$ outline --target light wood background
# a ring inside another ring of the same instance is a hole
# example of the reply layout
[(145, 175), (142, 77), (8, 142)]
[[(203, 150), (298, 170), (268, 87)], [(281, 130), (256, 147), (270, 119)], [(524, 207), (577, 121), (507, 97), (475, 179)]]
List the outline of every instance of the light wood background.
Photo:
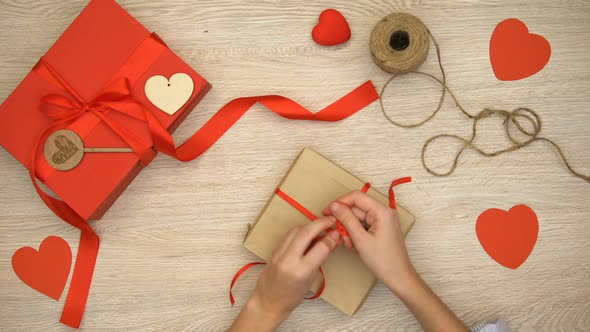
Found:
[[(160, 155), (130, 186), (100, 222), (92, 223), (103, 241), (82, 326), (83, 330), (202, 331), (226, 330), (255, 286), (256, 269), (243, 276), (236, 288), (237, 306), (230, 307), (227, 288), (236, 269), (257, 258), (240, 246), (248, 223), (253, 221), (301, 148), (312, 147), (384, 191), (392, 179), (411, 174), (416, 182), (399, 188), (398, 201), (416, 215), (417, 221), (406, 242), (414, 262), (421, 275), (467, 324), (502, 316), (517, 331), (590, 331), (590, 185), (568, 173), (553, 148), (542, 142), (492, 160), (466, 151), (455, 174), (446, 178), (430, 177), (420, 165), (420, 150), (426, 138), (438, 133), (469, 134), (471, 124), (447, 101), (442, 112), (430, 123), (418, 129), (393, 128), (381, 115), (377, 102), (343, 122), (333, 124), (286, 121), (256, 105), (223, 139), (198, 160), (184, 164)], [(449, 83), (470, 112), (475, 113), (484, 107), (512, 108), (528, 105), (543, 116), (543, 135), (559, 143), (577, 170), (590, 174), (590, 42), (590, 2), (583, 0), (492, 0), (472, 1), (398, 0), (318, 1), (171, 1), (121, 0), (121, 4), (149, 29), (155, 31), (215, 87), (174, 135), (179, 143), (185, 140), (226, 102), (241, 95), (278, 94), (288, 96), (317, 111), (370, 78), (380, 88), (389, 76), (373, 65), (367, 45), (371, 28), (380, 18), (394, 11), (410, 12), (420, 17), (431, 29), (441, 45)], [(3, 149), (0, 154), (0, 330), (44, 331), (70, 329), (58, 323), (66, 292), (58, 303), (30, 289), (16, 277), (9, 262), (15, 250), (23, 246), (37, 247), (42, 239), (52, 234), (66, 238), (76, 253), (79, 232), (55, 217), (37, 197), (24, 168)], [(87, 1), (29, 0), (0, 0), (0, 100), (4, 100), (43, 54), (82, 9)], [(420, 330), (406, 308), (379, 283), (356, 316), (349, 318), (322, 300), (304, 303), (282, 326), (283, 331), (367, 331)], [(517, 204), (527, 204), (535, 210), (540, 220), (539, 240), (531, 256), (517, 271), (498, 266), (482, 249), (474, 232), (477, 215), (491, 207), (507, 209)], [(500, 82), (493, 75), (488, 56), (489, 39), (496, 24), (509, 17), (521, 18), (533, 32), (546, 36), (553, 48), (551, 61), (541, 73), (517, 82)], [(384, 97), (391, 115), (408, 124), (428, 115), (438, 99), (438, 87), (418, 77), (405, 77)], [(309, 35), (321, 10), (336, 7), (347, 17), (354, 35), (348, 44), (327, 49), (314, 44)], [(490, 119), (482, 125), (482, 145), (487, 148), (506, 144), (499, 119)], [(439, 144), (430, 156), (432, 164), (447, 168), (457, 145)], [(422, 70), (437, 73), (433, 52)]]

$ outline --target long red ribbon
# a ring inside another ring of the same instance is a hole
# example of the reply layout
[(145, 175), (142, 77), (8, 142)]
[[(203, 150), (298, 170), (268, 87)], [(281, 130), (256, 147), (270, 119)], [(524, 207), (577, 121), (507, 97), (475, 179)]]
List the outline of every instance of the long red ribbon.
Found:
[[(132, 99), (129, 84), (125, 79), (120, 79), (107, 86), (101, 94), (91, 103), (85, 103), (72, 87), (42, 58), (33, 70), (66, 93), (69, 97), (52, 93), (42, 98), (40, 110), (56, 121), (44, 131), (32, 149), (29, 175), (38, 194), (48, 207), (57, 215), (71, 225), (81, 230), (78, 252), (70, 286), (60, 321), (65, 324), (75, 328), (79, 327), (86, 305), (99, 248), (99, 238), (88, 224), (86, 220), (81, 217), (66, 203), (49, 195), (41, 189), (36, 180), (37, 157), (41, 154), (40, 149), (41, 142), (45, 141), (50, 133), (68, 123), (76, 120), (85, 112), (91, 112), (103, 121), (128, 143), (138, 157), (140, 164), (147, 165), (155, 157), (155, 152), (150, 145), (142, 141), (106, 115), (109, 110), (115, 110), (141, 120), (143, 111)], [(129, 107), (113, 107), (113, 104), (129, 105)]]
[[(293, 198), (279, 188), (275, 188), (275, 194), (276, 194), (296, 209), (306, 217), (312, 221), (316, 220), (318, 217)], [(263, 262), (251, 262), (239, 269), (234, 276), (230, 285), (229, 295), (231, 304), (235, 305), (235, 299), (233, 295), (233, 288), (238, 279), (248, 270), (255, 265), (267, 264)], [(396, 210), (396, 205), (395, 196), (392, 188), (403, 183), (411, 182), (412, 181), (411, 177), (405, 177), (392, 181), (389, 190), (389, 204), (392, 209)], [(323, 293), (326, 283), (324, 272), (320, 266), (320, 272), (322, 276), (322, 282), (320, 287), (313, 296), (305, 299), (312, 300), (318, 298)], [(350, 236), (340, 221), (337, 221), (336, 226), (336, 230), (343, 236)], [(371, 186), (370, 183), (365, 183), (361, 190), (363, 193), (367, 193)]]
[(146, 112), (147, 121), (156, 149), (174, 158), (184, 162), (193, 160), (199, 156), (215, 143), (219, 139), (256, 103), (260, 103), (276, 114), (287, 119), (298, 120), (326, 121), (333, 122), (342, 120), (354, 114), (377, 99), (378, 95), (372, 82), (367, 81), (337, 101), (318, 112), (314, 113), (292, 100), (282, 96), (274, 95), (239, 98), (228, 103), (222, 108), (200, 129), (180, 147), (176, 148), (174, 141), (170, 135), (159, 123), (153, 114)]
[[(71, 225), (81, 230), (81, 237), (72, 279), (61, 319), (62, 323), (77, 328), (80, 324), (86, 304), (99, 247), (99, 239), (87, 222), (81, 217), (66, 203), (47, 194), (39, 186), (37, 182), (36, 164), (40, 146), (47, 138), (50, 133), (62, 126), (74, 122), (89, 111), (107, 125), (131, 147), (138, 158), (140, 165), (147, 166), (155, 156), (155, 152), (150, 144), (139, 139), (107, 114), (112, 110), (146, 122), (151, 133), (153, 144), (156, 149), (181, 161), (189, 161), (198, 157), (218, 140), (256, 103), (260, 103), (275, 113), (287, 119), (321, 121), (339, 121), (357, 112), (377, 99), (378, 95), (370, 80), (319, 112), (313, 113), (297, 103), (285, 97), (275, 95), (238, 98), (228, 103), (213, 116), (209, 121), (181, 146), (176, 148), (173, 138), (153, 114), (133, 98), (130, 87), (130, 81), (124, 77), (113, 80), (92, 102), (85, 102), (75, 90), (42, 58), (33, 71), (61, 90), (64, 94), (52, 94), (44, 97), (41, 102), (41, 110), (55, 122), (41, 134), (31, 153), (31, 166), (29, 170), (30, 177), (37, 192), (46, 205), (58, 216)], [(131, 63), (127, 63), (125, 68), (139, 73), (146, 64), (142, 63), (136, 67)], [(146, 53), (150, 54), (158, 52), (153, 43), (146, 43)]]

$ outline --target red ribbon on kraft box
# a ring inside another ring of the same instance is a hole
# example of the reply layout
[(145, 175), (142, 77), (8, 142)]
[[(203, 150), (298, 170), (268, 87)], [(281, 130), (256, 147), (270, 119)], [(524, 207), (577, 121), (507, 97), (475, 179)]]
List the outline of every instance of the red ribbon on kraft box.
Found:
[[(277, 187), (275, 190), (275, 194), (280, 197), (306, 217), (311, 221), (315, 221), (318, 217), (292, 197)], [(234, 276), (230, 284), (229, 297), (231, 305), (234, 305), (236, 301), (233, 292), (233, 288), (240, 277), (251, 268), (258, 265), (263, 265), (267, 263), (263, 262), (250, 262), (239, 269)], [(390, 208), (397, 211), (397, 206), (395, 197), (394, 188), (395, 187), (401, 184), (412, 182), (412, 177), (403, 177), (392, 181), (389, 188), (388, 195)], [(321, 296), (325, 288), (326, 284), (325, 276), (322, 268), (320, 266), (319, 271), (322, 277), (321, 284), (315, 293), (310, 297), (306, 297), (307, 300), (314, 300)], [(337, 220), (335, 227), (342, 237), (349, 237), (348, 231), (344, 227), (341, 222)], [(371, 184), (367, 182), (360, 190), (361, 192), (366, 193), (370, 189)]]

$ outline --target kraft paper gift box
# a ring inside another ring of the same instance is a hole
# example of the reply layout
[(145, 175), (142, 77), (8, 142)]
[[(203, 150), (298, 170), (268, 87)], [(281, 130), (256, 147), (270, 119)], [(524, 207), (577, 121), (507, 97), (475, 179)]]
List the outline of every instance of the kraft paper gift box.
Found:
[[(299, 155), (278, 187), (283, 192), (317, 216), (321, 216), (323, 209), (336, 199), (354, 190), (360, 190), (366, 183), (313, 150), (306, 147)], [(361, 306), (376, 283), (376, 278), (360, 259), (356, 253), (340, 246), (328, 259), (322, 266), (325, 277), (325, 288), (321, 297), (348, 315), (353, 315)], [(276, 194), (274, 194), (263, 210), (255, 224), (250, 227), (243, 244), (244, 247), (265, 261), (269, 260), (274, 250), (290, 228), (312, 222), (298, 210)], [(398, 204), (397, 207), (404, 236), (410, 231), (415, 219), (407, 210)], [(388, 197), (371, 187), (367, 194), (389, 207)], [(314, 284), (314, 290), (320, 287), (321, 280), (319, 275)]]
[[(97, 96), (106, 85), (119, 75), (129, 79), (133, 98), (147, 108), (171, 134), (210, 89), (210, 84), (163, 43), (159, 37), (149, 31), (115, 2), (111, 0), (92, 0), (43, 57), (43, 61), (49, 66), (87, 102)], [(138, 173), (142, 169), (134, 153), (86, 153), (78, 166), (68, 171), (54, 170), (40, 152), (35, 165), (38, 178), (86, 220), (100, 218)], [(32, 163), (31, 152), (41, 135), (54, 121), (40, 111), (40, 99), (49, 94), (65, 94), (62, 90), (37, 71), (39, 63), (24, 79), (0, 107), (0, 144), (25, 166), (30, 169)], [(192, 94), (180, 109), (171, 115), (157, 108), (147, 98), (143, 87), (150, 77), (160, 75), (168, 78), (177, 73), (185, 73), (192, 79), (194, 86)], [(80, 135), (86, 147), (128, 147), (125, 141), (89, 111), (65, 127)], [(109, 116), (140, 139), (151, 143), (151, 137), (145, 122), (117, 112), (109, 112)]]

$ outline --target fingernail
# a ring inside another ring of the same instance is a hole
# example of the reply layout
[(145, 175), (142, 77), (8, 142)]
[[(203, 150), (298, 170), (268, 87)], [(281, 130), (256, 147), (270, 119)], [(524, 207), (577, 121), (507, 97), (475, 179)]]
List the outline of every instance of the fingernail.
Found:
[(339, 213), (341, 210), (341, 208), (338, 203), (335, 202), (331, 204), (330, 207), (333, 213)]
[(337, 241), (338, 239), (339, 241), (340, 235), (337, 231), (333, 230), (331, 232), (330, 230), (329, 236), (333, 239)]

